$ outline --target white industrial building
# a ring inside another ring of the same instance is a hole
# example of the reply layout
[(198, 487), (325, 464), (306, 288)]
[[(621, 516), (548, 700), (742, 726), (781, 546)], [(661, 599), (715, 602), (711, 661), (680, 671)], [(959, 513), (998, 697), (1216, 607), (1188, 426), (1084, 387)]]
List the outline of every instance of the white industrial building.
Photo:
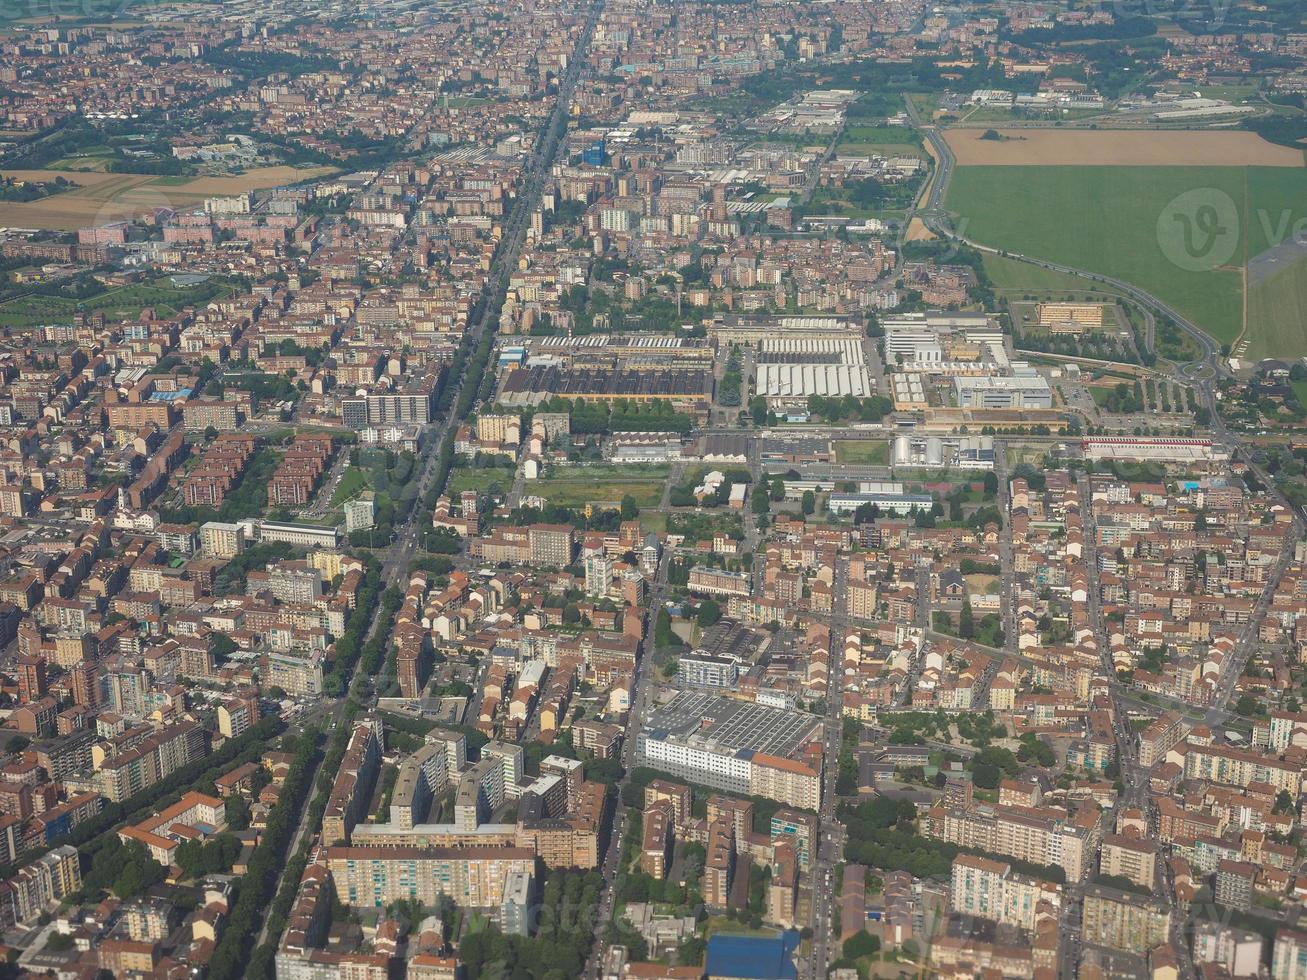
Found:
[[(988, 314), (929, 311), (886, 318), (880, 323), (884, 332), (883, 349), (885, 363), (890, 366), (898, 365), (935, 374), (956, 374), (975, 373), (980, 369), (1002, 371), (1009, 365), (1002, 331)], [(981, 357), (950, 361), (946, 354), (959, 343), (980, 348)]]
[(894, 467), (948, 467), (979, 470), (992, 469), (994, 465), (994, 439), (990, 436), (947, 437), (901, 434), (896, 437), (893, 444), (892, 462)]
[(854, 339), (775, 338), (762, 341), (759, 346), (756, 368), (756, 393), (766, 398), (770, 409), (776, 411), (805, 406), (809, 396), (866, 398), (874, 393), (874, 386), (867, 366), (861, 340)]
[(831, 513), (842, 514), (852, 513), (865, 504), (874, 504), (883, 512), (891, 512), (901, 515), (917, 510), (929, 511), (933, 505), (933, 497), (928, 494), (912, 494), (904, 492), (904, 485), (898, 482), (864, 481), (859, 483), (858, 492), (832, 493), (827, 504)]
[(1014, 362), (1012, 376), (960, 376), (953, 379), (955, 397), (959, 407), (1000, 409), (1015, 408), (1052, 408), (1052, 391), (1046, 379), (1027, 365)]
[(1198, 438), (1172, 437), (1127, 437), (1098, 436), (1081, 439), (1081, 450), (1085, 458), (1097, 461), (1106, 459), (1125, 460), (1184, 462), (1204, 462), (1214, 458), (1214, 447), (1211, 440)]

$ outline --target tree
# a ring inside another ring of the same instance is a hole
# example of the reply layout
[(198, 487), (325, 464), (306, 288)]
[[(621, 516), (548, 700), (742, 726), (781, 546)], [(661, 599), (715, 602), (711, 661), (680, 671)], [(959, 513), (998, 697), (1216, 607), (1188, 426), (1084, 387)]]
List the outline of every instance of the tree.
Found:
[(987, 497), (991, 497), (996, 495), (998, 491), (998, 481), (997, 476), (992, 470), (986, 472), (984, 476), (984, 492)]
[(676, 641), (671, 628), (671, 618), (666, 608), (660, 608), (657, 615), (655, 625), (655, 646), (664, 647), (673, 645)]
[(801, 499), (801, 507), (802, 513), (806, 516), (811, 515), (815, 512), (816, 498), (813, 490), (805, 490)]
[(854, 960), (864, 956), (872, 955), (878, 952), (880, 948), (880, 942), (879, 938), (870, 934), (866, 930), (862, 930), (844, 941), (842, 948), (844, 957)]
[(755, 489), (752, 495), (751, 509), (753, 514), (760, 517), (768, 514), (770, 507), (770, 503), (768, 494), (765, 487), (760, 487)]
[(1256, 698), (1249, 694), (1244, 694), (1238, 700), (1235, 707), (1236, 712), (1241, 715), (1248, 717), (1256, 715), (1260, 713), (1260, 706)]
[(973, 767), (974, 782), (977, 787), (987, 789), (996, 788), (1001, 777), (1001, 772), (998, 767), (986, 762), (976, 762)]
[(785, 497), (785, 484), (782, 476), (778, 475), (772, 481), (770, 494), (772, 501), (777, 502), (783, 501)]
[(635, 500), (630, 494), (622, 496), (620, 513), (622, 520), (626, 521), (635, 519), (639, 516), (640, 510)]
[(697, 613), (697, 622), (700, 627), (705, 628), (710, 627), (718, 622), (721, 617), (721, 609), (718, 603), (710, 599), (706, 599), (699, 605)]
[(251, 812), (248, 802), (241, 795), (233, 795), (226, 800), (225, 812), (228, 828), (233, 831), (240, 831), (248, 828), (251, 821)]
[(692, 935), (682, 942), (677, 950), (677, 964), (685, 966), (696, 966), (703, 963), (706, 950), (706, 943), (704, 939), (696, 935)]

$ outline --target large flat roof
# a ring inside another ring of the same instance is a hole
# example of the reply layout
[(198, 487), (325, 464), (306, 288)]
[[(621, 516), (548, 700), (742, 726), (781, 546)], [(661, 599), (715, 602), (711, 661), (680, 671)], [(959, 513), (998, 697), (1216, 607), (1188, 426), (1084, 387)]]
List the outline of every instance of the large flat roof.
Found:
[(771, 707), (706, 693), (680, 692), (668, 703), (654, 712), (648, 727), (648, 737), (658, 740), (668, 739), (696, 743), (703, 747), (790, 757), (811, 740), (821, 721), (817, 716), (797, 711)]

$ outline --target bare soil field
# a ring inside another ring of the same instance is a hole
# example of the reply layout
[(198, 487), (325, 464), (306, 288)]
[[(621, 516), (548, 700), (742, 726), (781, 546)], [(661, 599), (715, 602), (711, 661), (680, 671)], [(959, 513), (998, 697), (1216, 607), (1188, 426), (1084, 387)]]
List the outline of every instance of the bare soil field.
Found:
[(233, 194), (291, 183), (331, 173), (329, 168), (301, 168), (279, 166), (252, 170), (240, 176), (183, 178), (125, 174), (44, 170), (20, 170), (0, 171), (5, 176), (34, 180), (51, 180), (61, 175), (79, 186), (30, 203), (0, 202), (0, 227), (29, 228), (70, 231), (96, 224), (134, 218), (148, 213), (154, 208), (186, 208), (202, 202), (206, 197)]
[(906, 233), (906, 240), (910, 242), (933, 240), (935, 236), (920, 218), (914, 216), (909, 223)]
[(944, 134), (960, 165), (1091, 166), (1248, 166), (1304, 167), (1304, 151), (1275, 145), (1248, 131), (1075, 130), (997, 129), (1002, 139), (981, 139), (985, 129), (948, 129)]

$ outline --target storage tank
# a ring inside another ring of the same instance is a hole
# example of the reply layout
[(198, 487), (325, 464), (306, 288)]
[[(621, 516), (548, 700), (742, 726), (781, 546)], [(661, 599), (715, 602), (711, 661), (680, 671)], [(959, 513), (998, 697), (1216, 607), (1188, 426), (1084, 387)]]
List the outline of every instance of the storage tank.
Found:
[(893, 464), (896, 466), (903, 466), (910, 465), (911, 461), (911, 442), (909, 437), (905, 435), (900, 435), (895, 438), (893, 456)]
[(925, 461), (928, 466), (939, 466), (943, 464), (943, 439), (936, 437), (929, 437), (926, 443), (926, 457)]

